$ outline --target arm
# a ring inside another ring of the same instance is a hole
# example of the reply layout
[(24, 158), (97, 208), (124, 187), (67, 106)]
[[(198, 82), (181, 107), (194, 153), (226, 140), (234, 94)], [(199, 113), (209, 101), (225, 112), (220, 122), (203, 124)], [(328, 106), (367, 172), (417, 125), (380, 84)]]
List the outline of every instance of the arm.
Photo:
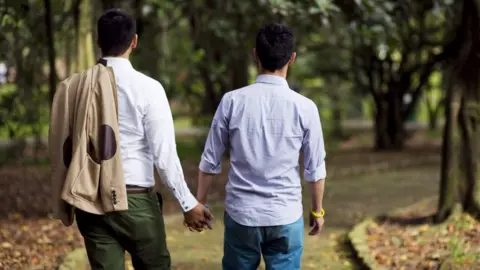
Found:
[(326, 167), (325, 160), (326, 154), (324, 144), (323, 134), (318, 111), (316, 105), (312, 102), (311, 111), (308, 115), (307, 125), (306, 126), (302, 145), (302, 149), (304, 154), (304, 179), (309, 182), (309, 187), (312, 199), (312, 210), (319, 214), (323, 206), (324, 182), (326, 175)]
[(149, 97), (149, 103), (147, 106), (143, 121), (147, 140), (160, 178), (180, 204), (184, 212), (188, 212), (197, 206), (198, 202), (191, 193), (185, 181), (180, 161), (177, 154), (173, 119), (169, 104), (164, 89), (159, 83), (158, 86)]
[(309, 187), (312, 199), (312, 211), (317, 212), (315, 213), (320, 213), (323, 208), (323, 198), (324, 194), (325, 182), (324, 180), (320, 180), (318, 181), (309, 183)]
[(207, 204), (208, 200), (208, 192), (210, 188), (211, 184), (213, 180), (213, 174), (209, 174), (205, 173), (200, 170), (199, 169), (198, 179), (197, 198), (199, 202), (203, 204)]
[(208, 136), (205, 145), (204, 151), (202, 155), (199, 167), (197, 198), (200, 202), (205, 203), (207, 202), (207, 194), (213, 178), (213, 175), (221, 173), (221, 160), (224, 152), (228, 145), (229, 138), (228, 135), (228, 125), (229, 121), (228, 117), (230, 108), (231, 98), (229, 94), (225, 94), (220, 103), (214, 116)]

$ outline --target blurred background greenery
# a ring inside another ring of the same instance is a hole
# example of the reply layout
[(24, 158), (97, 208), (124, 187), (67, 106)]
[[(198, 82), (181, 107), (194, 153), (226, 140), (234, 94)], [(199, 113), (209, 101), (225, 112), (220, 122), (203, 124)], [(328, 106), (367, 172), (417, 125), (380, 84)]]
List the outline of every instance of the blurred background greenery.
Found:
[[(298, 58), (288, 77), (292, 88), (316, 101), (320, 109), (323, 124), (328, 134), (343, 137), (342, 122), (347, 119), (361, 120), (369, 126), (374, 119), (378, 126), (385, 126), (376, 132), (377, 144), (378, 148), (390, 148), (403, 145), (404, 135), (391, 135), (406, 122), (413, 120), (434, 130), (441, 119), (445, 69), (441, 66), (441, 54), (453, 25), (454, 5), (451, 1), (405, 1), (401, 4), (394, 1), (298, 1), (263, 0), (253, 1), (208, 1), (104, 0), (100, 1), (84, 0), (13, 1), (0, 0), (0, 62), (7, 66), (9, 74), (1, 74), (8, 79), (0, 87), (0, 137), (12, 139), (33, 136), (45, 136), (47, 132), (49, 105), (57, 82), (93, 64), (100, 55), (94, 42), (96, 20), (106, 8), (119, 7), (127, 10), (137, 18), (139, 39), (139, 46), (131, 60), (137, 69), (163, 83), (171, 102), (177, 126), (181, 131), (193, 126), (206, 127), (223, 93), (252, 82), (257, 74), (252, 55), (255, 35), (260, 26), (269, 22), (282, 22), (291, 26), (296, 33)], [(387, 118), (396, 123), (389, 128), (394, 130), (387, 133)], [(398, 92), (393, 99), (385, 96), (391, 92)], [(391, 112), (385, 107), (397, 107)], [(383, 101), (388, 106), (379, 106)]]

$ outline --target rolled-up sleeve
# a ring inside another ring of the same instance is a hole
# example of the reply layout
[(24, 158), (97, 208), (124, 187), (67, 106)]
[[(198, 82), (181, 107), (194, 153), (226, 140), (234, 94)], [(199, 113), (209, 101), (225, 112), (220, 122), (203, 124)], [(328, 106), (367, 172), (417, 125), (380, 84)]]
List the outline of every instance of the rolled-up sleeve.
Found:
[(151, 94), (144, 118), (144, 126), (149, 147), (152, 154), (155, 165), (162, 181), (168, 188), (172, 194), (179, 202), (184, 212), (189, 211), (199, 203), (192, 194), (185, 181), (181, 164), (177, 152), (173, 119), (170, 107), (166, 95), (165, 91), (159, 83)]
[(311, 182), (315, 182), (326, 178), (326, 165), (325, 161), (326, 153), (324, 145), (324, 139), (319, 114), (318, 109), (315, 103), (311, 102), (308, 115), (304, 115), (306, 123), (302, 145), (302, 149), (304, 156), (304, 180)]
[(228, 132), (229, 114), (231, 103), (231, 95), (228, 93), (223, 96), (212, 121), (211, 127), (206, 141), (204, 150), (201, 159), (199, 167), (200, 171), (209, 174), (219, 174), (221, 171), (221, 160), (229, 141)]

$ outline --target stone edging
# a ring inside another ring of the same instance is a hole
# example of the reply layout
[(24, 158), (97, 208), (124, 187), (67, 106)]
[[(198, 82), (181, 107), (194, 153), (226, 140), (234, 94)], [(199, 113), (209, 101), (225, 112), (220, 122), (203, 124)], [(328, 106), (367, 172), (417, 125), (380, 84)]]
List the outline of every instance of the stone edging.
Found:
[(385, 268), (380, 268), (380, 266), (376, 264), (375, 258), (371, 254), (367, 241), (367, 236), (366, 232), (368, 227), (369, 226), (375, 223), (375, 219), (369, 218), (365, 220), (354, 226), (354, 228), (348, 233), (348, 237), (351, 244), (356, 255), (363, 264), (370, 269), (374, 270), (387, 269)]

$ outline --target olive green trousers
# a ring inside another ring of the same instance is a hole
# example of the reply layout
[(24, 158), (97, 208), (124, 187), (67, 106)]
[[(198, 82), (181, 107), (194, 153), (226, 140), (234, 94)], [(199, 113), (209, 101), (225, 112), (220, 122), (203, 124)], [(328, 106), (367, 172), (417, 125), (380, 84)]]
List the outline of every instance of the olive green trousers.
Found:
[(107, 213), (106, 215), (95, 215), (76, 209), (76, 215), (77, 225), (84, 239), (86, 250), (92, 270), (125, 270), (125, 251), (131, 254), (133, 267), (137, 270), (171, 270), (171, 261), (169, 252), (166, 243), (165, 227), (163, 218), (161, 202), (161, 196), (153, 191), (148, 192), (150, 193), (128, 195), (128, 211)]

